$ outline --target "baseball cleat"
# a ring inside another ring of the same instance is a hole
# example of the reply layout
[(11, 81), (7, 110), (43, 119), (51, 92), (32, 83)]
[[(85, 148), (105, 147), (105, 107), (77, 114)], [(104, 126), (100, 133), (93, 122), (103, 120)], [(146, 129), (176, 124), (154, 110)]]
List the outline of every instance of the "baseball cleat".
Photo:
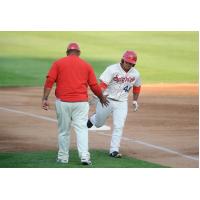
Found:
[(84, 158), (82, 159), (81, 160), (82, 165), (92, 165), (92, 164), (91, 160), (85, 159)]
[(87, 127), (90, 128), (93, 126), (93, 125), (90, 120), (89, 118), (87, 122)]
[(110, 152), (110, 156), (116, 158), (121, 158), (122, 156), (122, 154), (118, 153), (120, 152), (115, 151), (111, 153)]
[(57, 163), (67, 164), (68, 162), (68, 160), (58, 159), (57, 158)]

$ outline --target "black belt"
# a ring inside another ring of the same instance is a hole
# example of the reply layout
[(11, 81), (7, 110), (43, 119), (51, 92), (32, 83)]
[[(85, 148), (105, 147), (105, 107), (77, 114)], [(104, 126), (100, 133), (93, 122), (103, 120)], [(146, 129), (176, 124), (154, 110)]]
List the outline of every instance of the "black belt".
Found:
[(120, 101), (109, 97), (108, 97), (108, 99), (115, 101)]

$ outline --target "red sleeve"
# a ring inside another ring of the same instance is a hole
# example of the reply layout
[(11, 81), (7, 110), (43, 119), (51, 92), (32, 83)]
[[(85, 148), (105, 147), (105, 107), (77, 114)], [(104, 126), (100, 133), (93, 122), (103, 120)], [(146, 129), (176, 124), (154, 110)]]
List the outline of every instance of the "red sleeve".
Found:
[(93, 69), (90, 65), (88, 65), (89, 69), (88, 76), (88, 85), (91, 86), (97, 84), (97, 80)]
[(102, 92), (101, 89), (97, 83), (96, 85), (94, 85), (91, 87), (90, 87), (92, 91), (96, 96), (101, 97), (102, 96)]
[(138, 87), (134, 86), (133, 89), (133, 93), (139, 94), (141, 89), (141, 86)]
[(44, 88), (48, 88), (51, 89), (52, 88), (55, 81), (53, 81), (55, 80), (49, 77), (47, 77), (44, 87)]
[(95, 95), (99, 97), (102, 96), (102, 92), (100, 86), (98, 84), (94, 71), (90, 65), (89, 68), (89, 73), (88, 80), (88, 84), (90, 88)]
[(102, 81), (101, 81), (100, 85), (99, 85), (101, 89), (105, 90), (108, 86), (107, 84)]
[(49, 88), (51, 89), (53, 85), (57, 78), (58, 70), (58, 68), (55, 62), (54, 62), (51, 67), (49, 71), (47, 76), (45, 77), (47, 78), (44, 86), (45, 88)]

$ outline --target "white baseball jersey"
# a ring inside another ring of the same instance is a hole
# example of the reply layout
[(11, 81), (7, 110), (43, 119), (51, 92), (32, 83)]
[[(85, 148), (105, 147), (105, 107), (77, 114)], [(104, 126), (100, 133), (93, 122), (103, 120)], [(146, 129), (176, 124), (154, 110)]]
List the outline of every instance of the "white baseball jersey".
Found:
[(104, 92), (105, 95), (108, 94), (110, 98), (120, 101), (127, 101), (128, 99), (128, 94), (131, 88), (134, 86), (138, 87), (141, 86), (141, 81), (139, 72), (134, 68), (132, 68), (127, 72), (124, 71), (119, 63), (108, 66), (106, 69), (101, 75), (99, 79), (109, 86), (107, 88)]

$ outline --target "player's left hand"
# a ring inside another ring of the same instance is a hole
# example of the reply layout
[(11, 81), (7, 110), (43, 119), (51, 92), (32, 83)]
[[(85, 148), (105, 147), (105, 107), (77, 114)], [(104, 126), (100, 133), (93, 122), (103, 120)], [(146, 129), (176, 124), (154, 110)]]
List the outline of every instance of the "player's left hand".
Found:
[(138, 110), (139, 106), (137, 102), (138, 101), (134, 101), (132, 102), (134, 111), (135, 112)]

